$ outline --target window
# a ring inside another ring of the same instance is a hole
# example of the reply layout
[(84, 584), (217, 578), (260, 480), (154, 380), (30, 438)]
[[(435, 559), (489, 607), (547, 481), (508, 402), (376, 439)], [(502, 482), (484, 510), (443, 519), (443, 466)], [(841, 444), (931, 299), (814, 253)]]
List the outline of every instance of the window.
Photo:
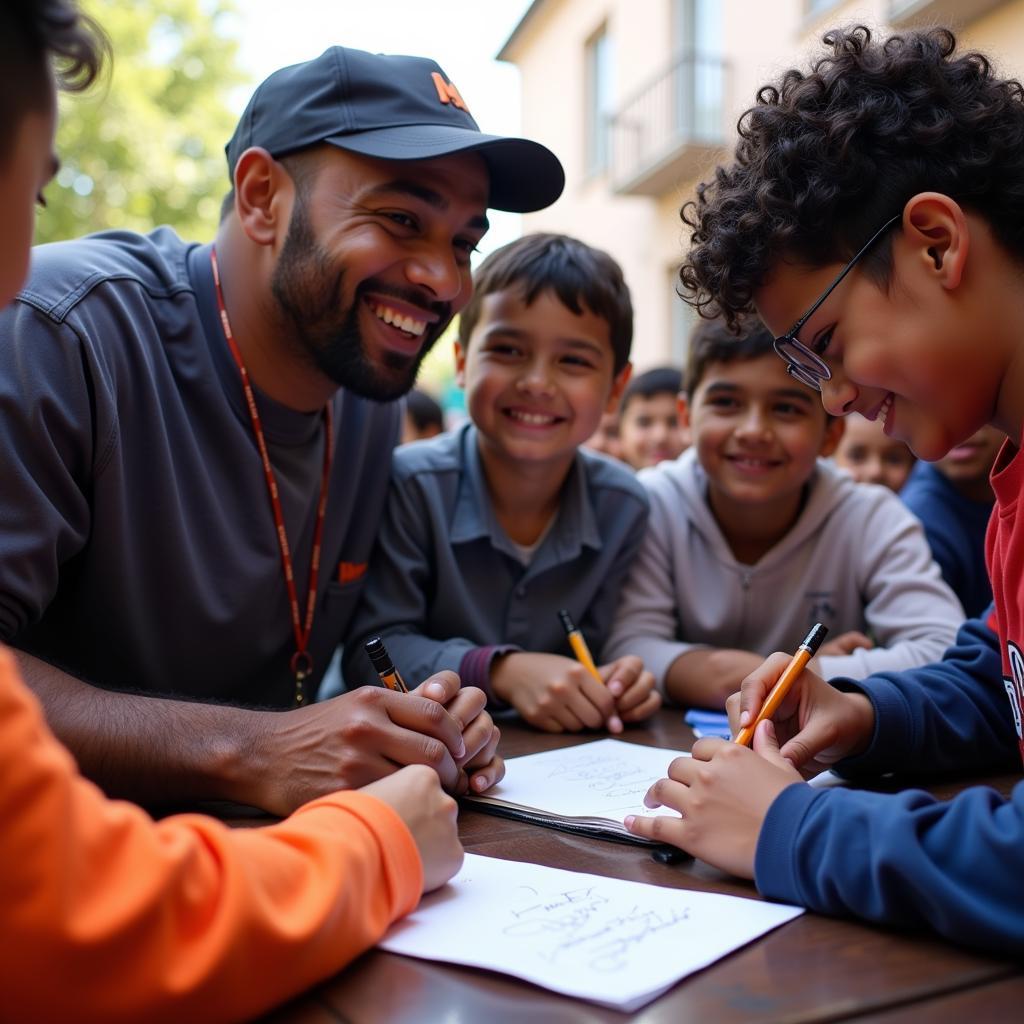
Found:
[(612, 80), (612, 47), (606, 28), (602, 27), (587, 43), (585, 59), (586, 69), (586, 167), (590, 174), (602, 173), (608, 166), (610, 158), (610, 120), (613, 113)]
[(720, 137), (722, 129), (723, 89), (722, 64), (722, 29), (720, 4), (714, 0), (675, 0), (675, 48), (680, 60), (677, 105), (677, 128), (684, 137), (715, 140)]
[(668, 279), (667, 293), (671, 304), (669, 318), (671, 327), (669, 356), (671, 364), (685, 372), (689, 349), (689, 338), (692, 331), (699, 321), (699, 317), (695, 310), (681, 299), (677, 292), (679, 285), (679, 265), (669, 266), (667, 275)]
[(805, 0), (805, 6), (808, 17), (813, 17), (823, 12), (832, 7), (836, 7), (841, 0)]

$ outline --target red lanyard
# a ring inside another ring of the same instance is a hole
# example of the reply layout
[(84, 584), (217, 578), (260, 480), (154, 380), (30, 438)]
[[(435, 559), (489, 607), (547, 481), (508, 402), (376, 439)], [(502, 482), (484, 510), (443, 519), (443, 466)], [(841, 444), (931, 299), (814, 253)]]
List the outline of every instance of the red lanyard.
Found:
[(323, 529), (328, 496), (328, 486), (333, 453), (332, 413), (330, 403), (324, 406), (324, 446), (322, 478), (309, 574), (309, 586), (304, 624), (301, 620), (291, 556), (276, 479), (270, 460), (260, 417), (246, 367), (231, 328), (222, 294), (219, 271), (215, 250), (211, 248), (211, 262), (221, 322), (229, 348), (238, 368), (257, 444), (261, 457), (280, 548), (282, 565), (290, 602), (296, 649), (290, 661), (290, 666), (295, 678), (295, 704), (300, 707), (305, 701), (304, 680), (313, 670), (313, 661), (307, 649), (314, 617)]

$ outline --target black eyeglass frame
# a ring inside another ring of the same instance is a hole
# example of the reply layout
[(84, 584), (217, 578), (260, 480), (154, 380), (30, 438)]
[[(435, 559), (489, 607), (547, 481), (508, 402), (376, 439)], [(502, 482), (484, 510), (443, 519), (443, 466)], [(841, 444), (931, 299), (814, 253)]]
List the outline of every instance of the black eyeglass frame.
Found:
[(774, 351), (787, 363), (787, 372), (794, 378), (820, 392), (822, 382), (831, 380), (831, 371), (821, 357), (799, 341), (796, 335), (861, 259), (884, 234), (902, 219), (902, 212), (887, 220), (855, 254), (826, 289), (787, 332), (775, 338), (773, 343)]

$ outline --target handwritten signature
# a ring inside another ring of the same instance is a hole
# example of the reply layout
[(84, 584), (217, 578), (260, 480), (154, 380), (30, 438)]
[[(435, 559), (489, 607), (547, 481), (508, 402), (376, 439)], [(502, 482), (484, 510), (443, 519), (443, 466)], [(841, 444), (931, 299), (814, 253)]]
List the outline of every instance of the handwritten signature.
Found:
[[(530, 902), (511, 911), (514, 920), (503, 928), (503, 934), (511, 938), (535, 939), (535, 953), (552, 962), (568, 957), (584, 960), (589, 968), (600, 973), (613, 973), (628, 968), (632, 950), (660, 932), (689, 919), (689, 907), (665, 912), (656, 908), (634, 906), (627, 911), (607, 915), (611, 901), (595, 885), (556, 893)], [(541, 895), (531, 890), (532, 897)]]
[(611, 799), (621, 799), (643, 795), (658, 776), (652, 776), (648, 770), (614, 758), (588, 756), (562, 765), (552, 770), (548, 778), (571, 782), (584, 783), (587, 790), (602, 793)]

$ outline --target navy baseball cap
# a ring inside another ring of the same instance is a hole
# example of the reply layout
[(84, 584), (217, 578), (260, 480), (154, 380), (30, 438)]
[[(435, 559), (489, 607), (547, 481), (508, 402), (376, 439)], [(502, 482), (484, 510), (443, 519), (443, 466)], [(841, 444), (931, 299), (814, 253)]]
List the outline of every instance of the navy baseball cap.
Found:
[(564, 172), (557, 156), (541, 144), (523, 139), (482, 134), (458, 91), (435, 61), (418, 57), (376, 54), (334, 45), (314, 60), (287, 67), (272, 74), (257, 88), (225, 150), (231, 177), (240, 154), (252, 146), (263, 147), (276, 158), (317, 143), (328, 143), (353, 153), (393, 160), (422, 160), (463, 152), (478, 152), (487, 164), (490, 176), (489, 207), (515, 212), (528, 212), (546, 207), (558, 198), (564, 187)]

